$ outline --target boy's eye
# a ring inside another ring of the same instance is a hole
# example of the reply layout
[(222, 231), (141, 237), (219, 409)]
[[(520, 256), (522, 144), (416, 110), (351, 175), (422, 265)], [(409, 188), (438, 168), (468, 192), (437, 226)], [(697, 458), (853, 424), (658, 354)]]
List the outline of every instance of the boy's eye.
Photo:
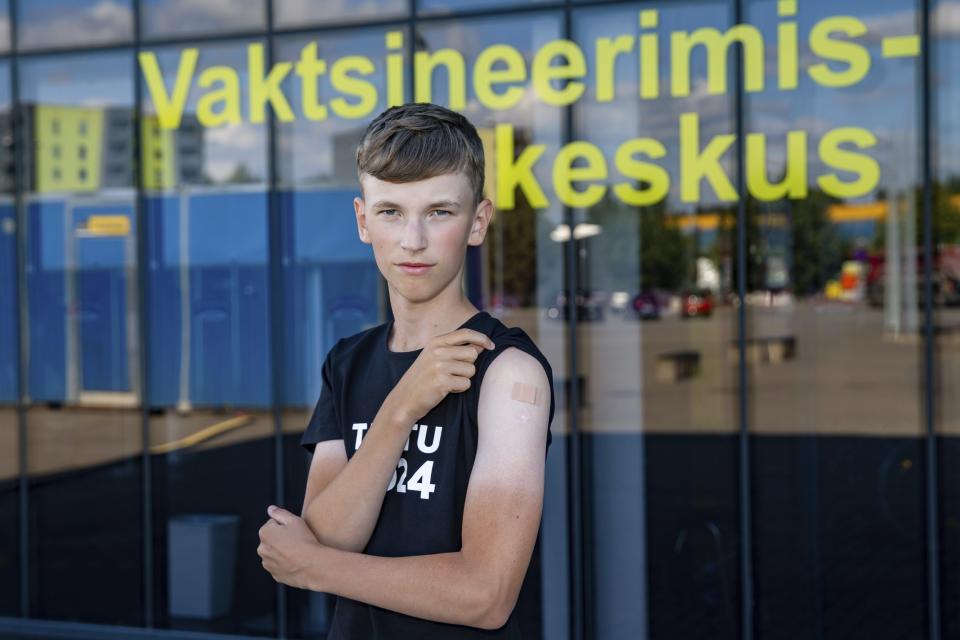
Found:
[(445, 214), (448, 216), (452, 215), (452, 212), (445, 210), (440, 210), (438, 209), (433, 211), (439, 214)]
[(388, 214), (396, 213), (396, 210), (392, 209), (387, 209), (389, 210), (383, 210), (379, 213), (384, 214)]

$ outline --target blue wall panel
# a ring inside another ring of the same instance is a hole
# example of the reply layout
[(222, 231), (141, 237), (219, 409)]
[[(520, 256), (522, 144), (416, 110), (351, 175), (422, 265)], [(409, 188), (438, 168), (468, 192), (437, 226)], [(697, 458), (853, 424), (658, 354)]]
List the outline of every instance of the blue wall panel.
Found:
[(64, 273), (64, 206), (62, 202), (43, 201), (31, 203), (27, 206), (27, 240), (26, 263), (29, 359), (28, 364), (28, 389), (31, 400), (39, 402), (62, 402), (66, 396), (66, 293)]
[(17, 389), (16, 334), (17, 313), (15, 248), (16, 244), (15, 211), (11, 205), (0, 205), (0, 403), (15, 403), (18, 395)]

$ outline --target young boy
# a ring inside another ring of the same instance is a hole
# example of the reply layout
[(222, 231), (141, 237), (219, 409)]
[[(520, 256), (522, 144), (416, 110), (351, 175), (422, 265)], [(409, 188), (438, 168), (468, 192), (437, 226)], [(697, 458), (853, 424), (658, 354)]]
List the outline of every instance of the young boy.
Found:
[(264, 566), (279, 583), (337, 595), (329, 640), (523, 638), (516, 606), (539, 536), (546, 456), (554, 407), (551, 366), (526, 333), (474, 308), (461, 289), (466, 248), (482, 244), (494, 205), (483, 197), (484, 170), (483, 147), (474, 126), (462, 115), (432, 104), (408, 104), (387, 109), (369, 125), (357, 149), (361, 197), (353, 201), (360, 239), (373, 247), (375, 260), (388, 285), (394, 320), (337, 341), (324, 360), (320, 398), (300, 443), (313, 453), (301, 517), (271, 505), (257, 547)]

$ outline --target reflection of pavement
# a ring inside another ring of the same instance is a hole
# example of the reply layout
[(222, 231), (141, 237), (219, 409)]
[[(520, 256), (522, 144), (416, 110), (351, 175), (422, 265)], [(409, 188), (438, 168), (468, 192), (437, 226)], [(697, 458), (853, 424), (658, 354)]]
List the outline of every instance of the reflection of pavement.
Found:
[[(750, 365), (750, 423), (758, 433), (893, 436), (914, 436), (922, 434), (922, 342), (915, 339), (893, 339), (883, 333), (882, 311), (865, 307), (801, 303), (790, 309), (750, 308), (748, 312), (751, 336), (795, 335), (797, 342), (796, 357), (780, 363)], [(727, 349), (736, 338), (736, 310), (722, 306), (711, 318), (683, 320), (674, 316), (650, 323), (611, 317), (601, 322), (580, 323), (580, 368), (585, 371), (586, 402), (581, 408), (581, 428), (588, 433), (733, 433), (737, 427), (737, 369)], [(32, 476), (101, 464), (138, 456), (142, 447), (139, 409), (50, 408), (39, 406), (28, 410), (28, 469)], [(183, 415), (170, 411), (150, 417), (151, 447), (172, 443), (200, 434), (211, 434), (188, 448), (195, 451), (269, 437), (274, 427), (270, 412), (215, 412), (202, 410)], [(524, 328), (550, 360), (556, 379), (566, 378), (566, 326), (535, 309), (506, 310), (502, 322)], [(943, 391), (960, 383), (960, 333), (942, 336), (938, 352), (938, 419), (941, 433), (960, 434), (960, 403)], [(700, 352), (701, 372), (691, 379), (671, 383), (658, 380), (655, 374), (657, 354), (680, 349)], [(17, 475), (17, 415), (14, 409), (0, 410), (0, 481)], [(301, 433), (309, 419), (309, 411), (288, 411), (283, 425), (286, 433)], [(559, 384), (553, 433), (564, 434), (567, 422)], [(942, 310), (940, 325), (960, 325), (960, 310)], [(240, 414), (248, 417), (226, 429), (216, 430)]]
[[(119, 461), (141, 455), (142, 443), (139, 410), (68, 408), (57, 410), (36, 406), (28, 411), (28, 469), (31, 477)], [(270, 437), (273, 431), (273, 417), (269, 412), (216, 412), (199, 410), (182, 416), (173, 411), (150, 417), (151, 446), (159, 449), (164, 445), (179, 445), (172, 448), (193, 452)], [(16, 477), (18, 468), (17, 413), (13, 410), (0, 411), (0, 481)], [(309, 419), (309, 414), (303, 411), (287, 411), (284, 418), (284, 433), (301, 433)], [(192, 442), (192, 436), (202, 436), (197, 443)], [(233, 420), (238, 416), (245, 416), (244, 420)], [(218, 425), (231, 428), (217, 430)]]
[[(785, 434), (917, 435), (922, 433), (922, 341), (909, 337), (895, 338), (884, 333), (882, 311), (866, 307), (802, 302), (791, 308), (748, 308), (748, 324), (751, 337), (790, 335), (796, 336), (796, 357), (777, 364), (751, 364), (749, 372), (750, 423), (755, 432)], [(593, 432), (637, 432), (681, 433), (734, 432), (737, 428), (737, 367), (727, 350), (736, 339), (736, 309), (721, 306), (712, 317), (683, 320), (672, 316), (648, 323), (608, 316), (603, 322), (580, 322), (580, 369), (586, 372), (587, 405), (582, 408), (581, 429)], [(960, 434), (960, 404), (943, 392), (960, 383), (960, 334), (947, 333), (937, 343), (939, 430), (944, 433)], [(565, 325), (531, 309), (506, 311), (503, 322), (520, 326), (533, 337), (552, 364), (556, 378), (566, 377)], [(699, 351), (702, 369), (696, 377), (675, 383), (660, 382), (655, 375), (657, 354), (680, 349)], [(940, 312), (939, 324), (949, 327), (960, 324), (960, 310), (946, 309)], [(564, 431), (558, 405), (555, 433)]]

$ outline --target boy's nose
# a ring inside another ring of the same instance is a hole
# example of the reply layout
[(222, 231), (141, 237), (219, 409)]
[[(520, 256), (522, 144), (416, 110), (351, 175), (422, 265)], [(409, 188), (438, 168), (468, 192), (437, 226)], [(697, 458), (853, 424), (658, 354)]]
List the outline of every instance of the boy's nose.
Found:
[(403, 249), (412, 251), (421, 249), (426, 246), (426, 240), (422, 225), (415, 223), (411, 223), (405, 226), (402, 238), (401, 245)]

